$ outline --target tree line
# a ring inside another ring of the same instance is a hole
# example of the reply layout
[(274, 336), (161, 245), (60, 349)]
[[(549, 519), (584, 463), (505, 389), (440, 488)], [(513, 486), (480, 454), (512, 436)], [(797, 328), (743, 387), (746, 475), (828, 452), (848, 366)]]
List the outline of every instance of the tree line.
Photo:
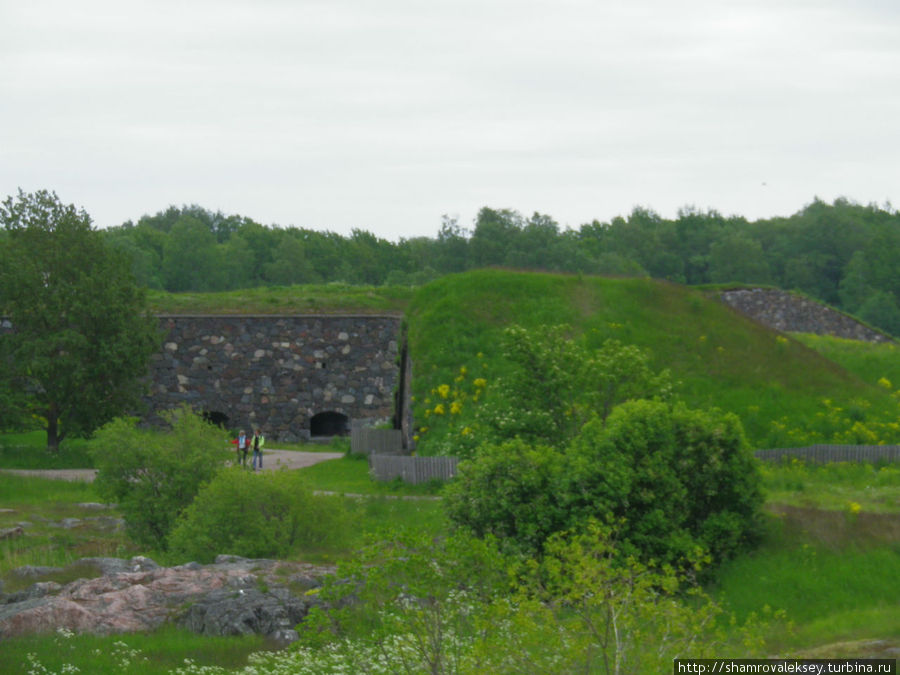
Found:
[(593, 221), (576, 228), (562, 227), (550, 216), (536, 213), (529, 217), (508, 209), (482, 208), (470, 229), (445, 216), (436, 235), (388, 241), (358, 228), (348, 236), (306, 228), (266, 226), (246, 217), (212, 212), (198, 206), (175, 207), (102, 231), (108, 242), (132, 256), (134, 274), (142, 286), (174, 292), (228, 290), (266, 285), (340, 282), (371, 285), (418, 285), (446, 274), (490, 266), (590, 274), (652, 277), (690, 285), (731, 282), (768, 285), (799, 291), (859, 317), (893, 334), (900, 334), (900, 272), (894, 262), (900, 258), (900, 214), (889, 205), (863, 205), (841, 198), (830, 204), (817, 199), (791, 216), (754, 220), (686, 207), (672, 220), (640, 206), (607, 222)]

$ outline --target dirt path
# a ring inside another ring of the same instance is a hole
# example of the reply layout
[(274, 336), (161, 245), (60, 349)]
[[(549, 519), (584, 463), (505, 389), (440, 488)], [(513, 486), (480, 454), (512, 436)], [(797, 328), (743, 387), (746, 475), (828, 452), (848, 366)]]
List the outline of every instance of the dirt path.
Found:
[[(325, 452), (307, 452), (272, 449), (266, 449), (263, 456), (263, 470), (269, 471), (282, 468), (297, 469), (311, 466), (320, 462), (343, 457), (343, 453)], [(35, 476), (53, 479), (75, 481), (93, 481), (96, 475), (95, 469), (34, 470), (0, 469), (4, 473), (26, 476)]]

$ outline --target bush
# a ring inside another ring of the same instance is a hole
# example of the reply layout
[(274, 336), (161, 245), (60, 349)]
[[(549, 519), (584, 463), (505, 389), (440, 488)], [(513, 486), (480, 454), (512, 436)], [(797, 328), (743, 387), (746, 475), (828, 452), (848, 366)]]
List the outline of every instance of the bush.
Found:
[(268, 557), (286, 557), (298, 548), (333, 543), (349, 528), (348, 517), (341, 501), (334, 497), (316, 496), (296, 471), (249, 473), (236, 467), (222, 472), (204, 487), (176, 525), (170, 537), (171, 548), (176, 555), (204, 562), (211, 562), (217, 554), (225, 553), (253, 558)]
[(562, 452), (548, 447), (532, 446), (519, 438), (502, 444), (484, 446), (475, 459), (460, 464), (458, 477), (445, 487), (445, 508), (452, 521), (463, 525), (473, 534), (479, 537), (493, 535), (507, 548), (517, 548), (536, 552), (550, 535), (566, 528), (570, 517), (566, 507), (566, 497), (560, 489), (566, 466)]
[[(642, 557), (668, 562), (694, 557), (698, 548), (709, 552), (714, 560), (720, 561), (753, 541), (759, 532), (759, 516), (762, 500), (760, 472), (736, 416), (715, 411), (690, 410), (686, 406), (647, 401), (635, 401), (623, 404), (612, 413), (605, 428), (596, 420), (586, 425), (571, 449), (573, 470), (568, 474), (571, 483), (567, 491), (574, 496), (573, 510), (579, 511), (580, 518), (609, 516), (625, 522), (621, 532), (623, 543), (634, 548)], [(613, 505), (607, 513), (597, 513), (597, 505)]]
[(169, 430), (165, 432), (137, 429), (133, 419), (116, 419), (101, 429), (90, 449), (98, 473), (96, 483), (99, 494), (106, 500), (117, 502), (125, 518), (128, 534), (138, 545), (166, 550), (168, 535), (177, 518), (193, 500), (201, 486), (221, 470), (230, 454), (225, 448), (222, 432), (185, 407), (168, 413)]
[(746, 443), (738, 418), (729, 414), (691, 410), (684, 406), (643, 400), (621, 404), (605, 422), (599, 417), (588, 423), (564, 451), (532, 446), (521, 440), (485, 447), (477, 458), (460, 466), (458, 479), (447, 489), (446, 506), (451, 520), (478, 536), (491, 534), (501, 538), (505, 545), (529, 554), (539, 554), (552, 533), (577, 528), (591, 520), (618, 522), (621, 552), (662, 563), (684, 563), (707, 552), (718, 562), (752, 541), (758, 531), (758, 514), (762, 503), (759, 469)]

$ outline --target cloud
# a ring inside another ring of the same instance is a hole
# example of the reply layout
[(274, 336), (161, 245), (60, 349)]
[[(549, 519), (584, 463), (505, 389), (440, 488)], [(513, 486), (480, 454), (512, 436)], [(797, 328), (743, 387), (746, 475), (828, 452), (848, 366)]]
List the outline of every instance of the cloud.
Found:
[(344, 232), (360, 226), (386, 238), (436, 234), (442, 213), (457, 213), (464, 224), (484, 205), (547, 213), (570, 226), (627, 212), (638, 203), (672, 216), (685, 203), (758, 217), (792, 213), (817, 195), (827, 199), (843, 195), (861, 201), (895, 199), (897, 143), (893, 129), (898, 107), (898, 10), (889, 2), (750, 1), (620, 2), (468, 0), (424, 2), (303, 1), (137, 2), (34, 0), (0, 9), (0, 128), (2, 192), (46, 187), (89, 210), (100, 225), (112, 225), (179, 203), (195, 203), (271, 223), (321, 227)]

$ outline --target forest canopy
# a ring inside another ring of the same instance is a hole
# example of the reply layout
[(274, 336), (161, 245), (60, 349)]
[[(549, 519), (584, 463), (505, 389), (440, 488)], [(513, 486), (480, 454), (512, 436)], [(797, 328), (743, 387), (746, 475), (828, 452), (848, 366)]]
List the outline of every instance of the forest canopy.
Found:
[(551, 216), (536, 213), (529, 217), (508, 209), (482, 208), (470, 229), (446, 216), (435, 236), (388, 241), (359, 228), (347, 236), (313, 229), (261, 225), (247, 217), (211, 212), (199, 206), (176, 207), (104, 230), (108, 242), (132, 255), (134, 276), (146, 287), (171, 291), (219, 291), (270, 285), (338, 282), (373, 285), (418, 285), (445, 274), (492, 266), (574, 273), (626, 276), (647, 276), (687, 284), (732, 283), (761, 284), (796, 290), (855, 315), (895, 335), (900, 333), (900, 270), (892, 263), (900, 257), (900, 214), (889, 205), (861, 205), (843, 198), (829, 204), (817, 199), (792, 216), (755, 220), (685, 207), (671, 220), (643, 207), (606, 222), (592, 221), (575, 229), (561, 227)]

